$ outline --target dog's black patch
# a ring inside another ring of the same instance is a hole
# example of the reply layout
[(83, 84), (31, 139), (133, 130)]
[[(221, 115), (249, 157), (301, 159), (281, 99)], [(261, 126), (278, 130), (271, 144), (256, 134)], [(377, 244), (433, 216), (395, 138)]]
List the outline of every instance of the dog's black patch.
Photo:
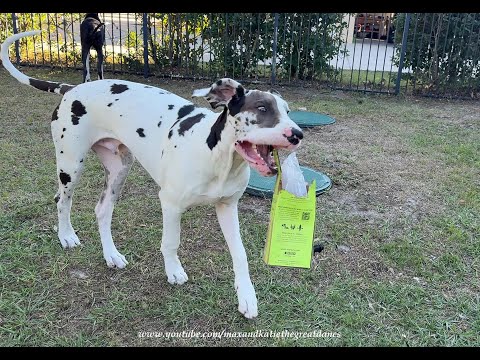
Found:
[(200, 113), (193, 116), (187, 118), (181, 122), (179, 126), (178, 133), (179, 135), (184, 136), (185, 131), (187, 131), (191, 128), (203, 118), (207, 115)]
[(157, 125), (157, 127), (160, 127), (162, 123), (162, 121), (159, 121)]
[(168, 134), (168, 139), (170, 139), (171, 138), (173, 134), (173, 130), (170, 130)]
[(162, 150), (161, 158), (162, 157), (163, 159), (164, 150)]
[(178, 119), (180, 119), (191, 113), (195, 108), (196, 107), (192, 104), (190, 105), (185, 105), (179, 109), (178, 114)]
[(170, 130), (174, 128), (172, 127), (175, 127), (177, 124), (178, 123), (182, 120), (181, 119), (177, 119), (172, 125), (170, 128)]
[[(195, 108), (196, 107), (192, 104), (190, 105), (186, 105), (179, 109), (178, 113), (178, 117), (176, 121), (174, 122), (170, 128), (170, 130), (178, 124), (176, 123), (179, 123), (181, 119), (191, 113)], [(169, 132), (169, 137), (170, 139), (171, 135)]]
[(55, 203), (59, 203), (58, 202), (60, 199), (60, 194), (56, 194), (54, 198)]
[(61, 154), (63, 154), (63, 151), (60, 151)]
[(79, 118), (86, 114), (87, 113), (85, 107), (80, 101), (76, 100), (74, 101), (73, 102), (71, 107), (72, 115), (72, 121), (73, 125), (78, 125), (79, 121)]
[(145, 137), (144, 130), (143, 128), (139, 128), (135, 131), (139, 134), (140, 137)]
[(216, 83), (217, 87), (218, 86), (222, 85), (222, 80), (218, 80)]
[(110, 103), (106, 106), (111, 107), (113, 103)]
[(238, 114), (245, 103), (244, 89), (240, 84), (237, 89), (236, 93), (232, 98), (228, 104), (228, 108), (232, 116)]
[(65, 173), (62, 170), (59, 175), (59, 178), (62, 184), (66, 186), (68, 182), (71, 182), (71, 178), (69, 174)]
[(120, 100), (118, 99), (118, 98), (114, 100), (116, 101)]
[(211, 128), (210, 134), (207, 138), (206, 142), (211, 151), (213, 149), (221, 139), (221, 133), (223, 130), (225, 126), (228, 115), (227, 108), (225, 108)]
[(168, 110), (172, 110), (174, 107), (174, 105), (168, 105)]
[(39, 90), (47, 91), (49, 92), (53, 92), (60, 87), (60, 84), (58, 83), (43, 80), (31, 79), (31, 78), (27, 80), (30, 82), (30, 85)]
[(65, 129), (64, 127), (62, 131), (65, 132), (66, 131), (66, 127)]
[(83, 159), (81, 159), (80, 162), (81, 163), (85, 160)]
[(177, 148), (177, 145), (175, 145), (174, 148)]
[(236, 94), (240, 99), (240, 97), (244, 97), (245, 95), (245, 90), (243, 86), (241, 85), (239, 85), (236, 90)]
[(61, 137), (62, 138), (65, 136), (62, 134)]
[(85, 107), (80, 101), (76, 100), (72, 102), (72, 113), (77, 116), (80, 117), (87, 113)]
[(128, 86), (123, 84), (113, 84), (111, 87), (111, 93), (114, 94), (119, 94), (127, 90), (128, 90)]
[(75, 86), (65, 84), (61, 84), (56, 82), (52, 82), (48, 81), (29, 78), (29, 84), (34, 87), (40, 90), (50, 92), (55, 92), (56, 89), (60, 89), (60, 93), (63, 94), (72, 89)]
[(52, 115), (52, 121), (58, 120), (58, 111), (60, 104), (55, 108), (55, 109)]

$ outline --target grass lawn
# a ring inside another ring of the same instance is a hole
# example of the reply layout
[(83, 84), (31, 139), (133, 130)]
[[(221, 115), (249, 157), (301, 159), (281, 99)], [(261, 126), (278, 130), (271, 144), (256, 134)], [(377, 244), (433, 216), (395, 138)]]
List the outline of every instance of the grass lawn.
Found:
[[(182, 220), (182, 241), (179, 253), (190, 281), (179, 287), (167, 283), (160, 251), (162, 216), (155, 185), (141, 165), (135, 163), (116, 207), (112, 227), (116, 245), (130, 263), (124, 271), (106, 268), (93, 210), (103, 187), (103, 167), (92, 152), (87, 158), (85, 171), (74, 197), (72, 220), (83, 246), (64, 252), (56, 235), (57, 218), (54, 197), (57, 188), (54, 153), (50, 132), (50, 118), (61, 97), (20, 84), (1, 68), (0, 77), (0, 346), (449, 346), (479, 346), (480, 340), (480, 119), (478, 103), (380, 95), (367, 95), (322, 89), (278, 88), (293, 110), (300, 108), (332, 115), (336, 124), (306, 130), (304, 143), (297, 153), (300, 163), (325, 173), (333, 180), (332, 189), (317, 198), (316, 237), (326, 248), (315, 256), (310, 270), (266, 266), (262, 258), (271, 201), (245, 194), (240, 201), (239, 212), (242, 235), (259, 304), (259, 316), (251, 322), (238, 313), (231, 260), (212, 207), (200, 207), (186, 212)], [(222, 332), (242, 334), (284, 332), (336, 332), (339, 337), (248, 337), (234, 338), (172, 337), (140, 337), (139, 332)], [(207, 83), (114, 75), (120, 78), (156, 85), (189, 98), (193, 89), (211, 85)], [(22, 68), (28, 75), (76, 84), (82, 80), (81, 72), (64, 72)]]

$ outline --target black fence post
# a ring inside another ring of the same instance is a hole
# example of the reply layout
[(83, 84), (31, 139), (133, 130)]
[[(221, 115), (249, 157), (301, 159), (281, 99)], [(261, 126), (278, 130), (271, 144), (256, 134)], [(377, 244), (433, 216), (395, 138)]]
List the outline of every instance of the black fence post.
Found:
[(278, 13), (275, 13), (274, 18), (274, 35), (272, 61), (272, 67), (271, 84), (275, 86), (276, 80), (276, 61), (277, 49), (278, 29)]
[(406, 52), (408, 35), (409, 29), (410, 17), (410, 13), (407, 13), (405, 19), (403, 31), (401, 50), (398, 70), (395, 89), (395, 95), (398, 95), (400, 91), (400, 86), (401, 78), (403, 67), (404, 60)]
[[(15, 40), (15, 45), (16, 61), (16, 65), (18, 66), (20, 62), (19, 43), (18, 39), (16, 42)], [(16, 34), (18, 33), (17, 24), (17, 18), (15, 13), (12, 13), (13, 30), (14, 34)]]
[(144, 77), (148, 79), (149, 74), (148, 53), (148, 36), (147, 17), (147, 13), (143, 13), (143, 41), (144, 49), (143, 53), (144, 57)]

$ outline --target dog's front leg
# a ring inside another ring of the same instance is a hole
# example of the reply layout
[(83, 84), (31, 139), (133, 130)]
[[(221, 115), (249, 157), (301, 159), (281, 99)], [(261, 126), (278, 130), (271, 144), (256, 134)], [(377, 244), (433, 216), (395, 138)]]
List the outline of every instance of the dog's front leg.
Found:
[(229, 204), (221, 203), (216, 204), (216, 209), (217, 217), (231, 254), (235, 276), (235, 281), (234, 285), (237, 292), (238, 302), (238, 309), (245, 317), (250, 319), (256, 317), (258, 313), (257, 306), (257, 300), (254, 288), (250, 278), (246, 253), (242, 242), (240, 233), (238, 215), (237, 201)]
[(178, 207), (171, 203), (165, 201), (161, 201), (163, 222), (163, 228), (161, 249), (164, 259), (164, 264), (168, 282), (172, 284), (183, 284), (188, 280), (188, 276), (184, 270), (178, 257), (177, 252), (180, 242), (180, 224), (182, 211)]

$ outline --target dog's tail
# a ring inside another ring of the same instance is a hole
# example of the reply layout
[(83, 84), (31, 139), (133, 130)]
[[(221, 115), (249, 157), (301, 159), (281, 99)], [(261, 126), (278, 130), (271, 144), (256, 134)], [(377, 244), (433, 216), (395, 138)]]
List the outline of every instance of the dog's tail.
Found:
[(106, 24), (102, 22), (98, 24), (93, 31), (92, 34), (95, 34), (100, 28), (101, 27), (105, 25)]
[(49, 92), (53, 92), (62, 95), (76, 86), (64, 83), (41, 80), (29, 77), (18, 70), (14, 67), (9, 58), (9, 47), (16, 41), (24, 37), (36, 35), (40, 34), (40, 29), (35, 31), (32, 31), (15, 34), (7, 38), (1, 46), (0, 57), (3, 65), (8, 72), (21, 83), (31, 86), (37, 89)]
[[(95, 36), (98, 31), (100, 31), (101, 28), (105, 26), (105, 23), (101, 22), (100, 22), (89, 35), (90, 41), (94, 42)], [(102, 38), (103, 44), (105, 40), (104, 38), (104, 35), (103, 33)]]

